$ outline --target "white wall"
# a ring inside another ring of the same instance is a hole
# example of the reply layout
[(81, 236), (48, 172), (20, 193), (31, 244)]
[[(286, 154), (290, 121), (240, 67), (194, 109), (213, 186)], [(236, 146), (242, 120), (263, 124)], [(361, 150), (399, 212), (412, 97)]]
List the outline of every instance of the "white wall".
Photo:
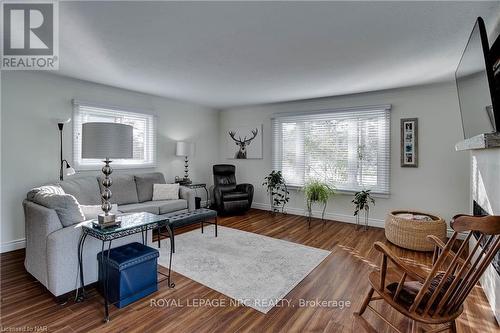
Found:
[[(72, 98), (133, 108), (152, 109), (158, 117), (158, 170), (164, 173), (169, 181), (183, 172), (183, 160), (174, 156), (174, 141), (179, 140), (196, 141), (196, 154), (190, 164), (190, 178), (211, 183), (211, 165), (215, 163), (234, 163), (237, 167), (238, 182), (251, 182), (255, 187), (255, 207), (268, 208), (268, 198), (261, 184), (264, 176), (271, 171), (271, 156), (270, 117), (275, 113), (392, 103), (391, 130), (392, 159), (391, 198), (379, 198), (371, 213), (371, 224), (382, 226), (385, 215), (389, 210), (403, 208), (422, 210), (441, 215), (448, 220), (456, 213), (465, 211), (469, 208), (468, 165), (468, 154), (454, 152), (454, 144), (462, 139), (461, 127), (455, 84), (449, 83), (329, 98), (230, 109), (219, 112), (200, 106), (83, 81), (37, 72), (3, 72), (1, 76), (2, 107), (1, 124), (1, 220), (0, 225), (2, 249), (6, 250), (21, 244), (24, 237), (24, 219), (21, 203), (27, 191), (34, 186), (57, 180), (59, 168), (58, 154), (59, 150), (56, 118), (72, 117)], [(226, 160), (224, 136), (226, 128), (236, 125), (250, 125), (263, 122), (264, 160)], [(405, 117), (419, 117), (420, 168), (399, 168), (399, 119)], [(338, 194), (329, 204), (326, 218), (353, 222), (351, 196)], [(294, 191), (287, 211), (300, 214), (304, 212), (303, 194)], [(64, 130), (64, 157), (72, 161), (71, 125)]]
[[(211, 166), (217, 160), (218, 128), (218, 115), (217, 111), (204, 107), (163, 98), (40, 72), (20, 72), (3, 72), (1, 78), (2, 106), (1, 129), (1, 217), (0, 226), (2, 250), (8, 250), (23, 245), (24, 233), (24, 215), (22, 209), (22, 202), (29, 188), (57, 180), (59, 175), (59, 135), (55, 119), (72, 117), (71, 99), (76, 98), (93, 102), (139, 109), (150, 109), (158, 118), (157, 127), (158, 131), (157, 170), (165, 174), (167, 181), (173, 181), (175, 175), (183, 176), (183, 158), (174, 157), (176, 139), (196, 142), (196, 154), (190, 161), (190, 179), (207, 182), (211, 181)], [(72, 162), (72, 127), (70, 123), (64, 130), (64, 157)], [(132, 173), (152, 170), (142, 170), (114, 171)], [(86, 173), (97, 174), (97, 171)]]
[[(237, 165), (237, 178), (239, 182), (249, 182), (255, 185), (255, 207), (267, 208), (269, 202), (265, 189), (261, 186), (264, 176), (271, 171), (271, 116), (276, 113), (383, 104), (392, 104), (391, 119), (391, 198), (377, 198), (375, 207), (370, 211), (372, 225), (382, 226), (387, 212), (394, 209), (414, 209), (437, 214), (449, 220), (454, 214), (467, 211), (469, 206), (468, 183), (469, 170), (467, 153), (454, 152), (454, 145), (463, 138), (456, 88), (454, 82), (360, 94), (301, 101), (229, 109), (220, 112), (220, 147), (224, 147), (225, 137), (228, 128), (237, 125), (249, 125), (263, 123), (264, 156), (263, 160), (228, 160), (225, 153), (220, 151), (220, 162), (231, 163)], [(419, 117), (419, 168), (400, 168), (400, 118)], [(352, 213), (351, 195), (337, 195), (328, 205), (326, 218), (349, 222), (354, 221)], [(292, 190), (290, 202), (287, 207), (288, 212), (299, 214), (304, 213), (304, 199), (302, 193)]]
[[(500, 148), (474, 150), (470, 151), (471, 159), (470, 205), (472, 208), (472, 201), (474, 200), (491, 215), (500, 215), (500, 174), (498, 171), (500, 168)], [(491, 263), (481, 277), (480, 282), (494, 314), (498, 322), (500, 322), (500, 275)], [(476, 244), (475, 238), (471, 236), (470, 245), (472, 249)], [(471, 208), (470, 213), (474, 213)]]

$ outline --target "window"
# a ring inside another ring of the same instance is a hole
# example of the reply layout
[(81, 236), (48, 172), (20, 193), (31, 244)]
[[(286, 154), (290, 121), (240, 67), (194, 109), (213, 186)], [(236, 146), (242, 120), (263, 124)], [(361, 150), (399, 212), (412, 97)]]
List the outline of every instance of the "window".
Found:
[(273, 169), (282, 171), (284, 177), (290, 186), (302, 187), (307, 182), (313, 180), (320, 180), (334, 186), (338, 191), (356, 191), (364, 189), (371, 189), (373, 193), (389, 195), (390, 167), (390, 105), (384, 106), (356, 108), (295, 114), (278, 114), (272, 119), (273, 139)]
[(155, 116), (139, 113), (126, 111), (120, 108), (105, 106), (94, 105), (74, 100), (73, 129), (73, 144), (74, 164), (76, 169), (81, 170), (99, 170), (102, 166), (102, 161), (97, 159), (84, 159), (81, 157), (82, 145), (82, 124), (88, 122), (109, 122), (127, 124), (133, 127), (133, 159), (114, 159), (112, 165), (115, 169), (135, 168), (156, 167), (156, 139)]

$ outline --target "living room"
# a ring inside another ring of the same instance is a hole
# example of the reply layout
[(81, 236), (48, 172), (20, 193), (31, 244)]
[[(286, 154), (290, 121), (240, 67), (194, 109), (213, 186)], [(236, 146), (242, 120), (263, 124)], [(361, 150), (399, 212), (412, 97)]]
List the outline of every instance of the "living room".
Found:
[[(1, 140), (1, 200), (0, 327), (7, 331), (103, 331), (180, 332), (293, 331), (347, 332), (356, 331), (496, 332), (500, 316), (499, 201), (500, 50), (500, 5), (497, 1), (445, 2), (394, 1), (390, 2), (263, 2), (49, 1), (37, 2), (2, 1)], [(482, 76), (470, 83), (470, 70), (478, 70)]]

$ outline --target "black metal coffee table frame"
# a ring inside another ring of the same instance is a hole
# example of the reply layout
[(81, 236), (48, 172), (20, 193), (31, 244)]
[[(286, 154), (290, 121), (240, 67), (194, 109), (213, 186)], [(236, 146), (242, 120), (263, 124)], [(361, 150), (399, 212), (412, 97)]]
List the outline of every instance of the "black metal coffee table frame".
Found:
[[(77, 303), (83, 301), (86, 297), (83, 269), (83, 254), (84, 244), (87, 237), (89, 235), (102, 241), (102, 253), (104, 254), (106, 241), (108, 243), (107, 260), (109, 258), (112, 241), (121, 238), (138, 233), (142, 233), (142, 243), (146, 246), (148, 230), (166, 228), (171, 240), (174, 237), (169, 223), (169, 219), (161, 216), (148, 213), (139, 213), (122, 216), (122, 218), (143, 220), (144, 224), (140, 222), (129, 228), (124, 228), (120, 227), (105, 229), (92, 228), (92, 221), (82, 225), (82, 232), (78, 246), (78, 259), (80, 275), (80, 287), (77, 289), (76, 296)], [(103, 265), (104, 272), (103, 291), (105, 313), (104, 322), (109, 322), (109, 302), (107, 294), (108, 284), (108, 274), (106, 265)], [(169, 288), (173, 288), (175, 285), (171, 280), (171, 273), (172, 255), (174, 247), (171, 241), (169, 260), (168, 275), (158, 271), (157, 273), (166, 277)], [(158, 281), (160, 283), (166, 279)]]

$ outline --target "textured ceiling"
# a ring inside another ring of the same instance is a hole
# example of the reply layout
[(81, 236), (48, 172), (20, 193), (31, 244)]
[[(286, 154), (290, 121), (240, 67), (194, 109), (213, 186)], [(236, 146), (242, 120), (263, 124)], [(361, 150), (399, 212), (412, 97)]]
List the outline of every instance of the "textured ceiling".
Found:
[(59, 74), (147, 93), (189, 101), (218, 108), (347, 94), (429, 83), (451, 79), (476, 17), (483, 16), (490, 33), (500, 20), (500, 1), (490, 2), (231, 2), (60, 2), (60, 67)]

